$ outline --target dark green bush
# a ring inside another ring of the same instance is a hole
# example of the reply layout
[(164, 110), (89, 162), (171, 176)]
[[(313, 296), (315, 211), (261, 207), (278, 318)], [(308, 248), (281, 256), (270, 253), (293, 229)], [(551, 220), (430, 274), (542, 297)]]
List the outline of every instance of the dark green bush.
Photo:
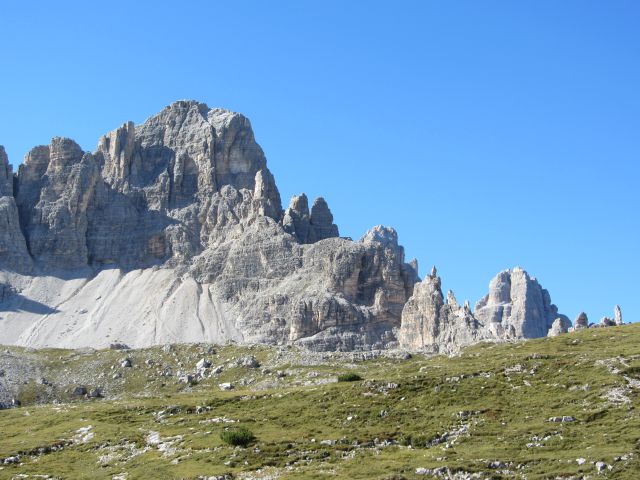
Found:
[(220, 435), (221, 440), (225, 443), (235, 446), (240, 446), (245, 447), (254, 442), (256, 438), (254, 434), (248, 429), (244, 427), (239, 427), (235, 428), (231, 428), (223, 430)]
[(347, 373), (339, 375), (337, 378), (339, 382), (351, 382), (358, 381), (362, 380), (362, 377), (356, 373)]

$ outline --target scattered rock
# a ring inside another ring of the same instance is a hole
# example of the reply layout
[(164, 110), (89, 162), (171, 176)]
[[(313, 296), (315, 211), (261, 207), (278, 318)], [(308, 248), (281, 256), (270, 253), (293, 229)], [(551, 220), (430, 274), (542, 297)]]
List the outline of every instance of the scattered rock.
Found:
[(556, 423), (560, 423), (575, 422), (576, 420), (574, 417), (570, 416), (553, 416), (555, 417), (551, 417), (546, 421)]

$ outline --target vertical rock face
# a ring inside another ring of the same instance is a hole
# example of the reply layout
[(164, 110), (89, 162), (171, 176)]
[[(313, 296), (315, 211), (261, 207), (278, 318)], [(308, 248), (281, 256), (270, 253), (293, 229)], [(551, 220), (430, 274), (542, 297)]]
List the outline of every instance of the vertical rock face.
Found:
[(557, 307), (551, 303), (548, 291), (542, 288), (535, 278), (530, 277), (527, 272), (518, 267), (501, 272), (490, 282), (488, 295), (479, 301), (476, 305), (474, 314), (479, 321), (485, 325), (498, 324), (505, 329), (512, 327), (518, 337), (531, 338), (546, 336), (554, 321), (558, 316)]
[(19, 217), (18, 211), (13, 194), (13, 177), (12, 168), (8, 161), (4, 147), (0, 146), (0, 266), (13, 270), (22, 271), (29, 271), (31, 267), (31, 259), (28, 253), (23, 235), (20, 228)]
[(99, 175), (97, 163), (91, 154), (85, 154), (77, 144), (68, 138), (53, 138), (49, 147), (33, 149), (19, 170), (16, 196), (18, 207), (21, 213), (21, 221), (29, 251), (36, 262), (48, 267), (73, 269), (86, 266), (88, 262), (88, 251), (85, 237), (88, 223), (87, 212)]

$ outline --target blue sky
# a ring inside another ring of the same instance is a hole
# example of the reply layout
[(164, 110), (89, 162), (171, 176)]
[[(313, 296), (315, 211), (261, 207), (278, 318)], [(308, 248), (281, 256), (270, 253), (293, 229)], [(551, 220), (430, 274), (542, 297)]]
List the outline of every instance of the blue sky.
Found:
[(436, 263), (445, 287), (474, 302), (486, 292), (489, 279), (501, 269), (520, 265), (538, 278), (561, 310), (572, 318), (583, 309), (593, 322), (612, 312), (618, 302), (627, 321), (637, 320), (640, 313), (640, 224), (638, 183), (640, 167), (640, 3), (633, 1), (536, 1), (376, 2), (314, 1), (238, 2), (117, 2), (1, 2), (0, 56), (3, 66), (0, 78), (0, 139), (15, 166), (29, 149), (57, 135), (72, 137), (88, 150), (93, 150), (100, 135), (128, 120), (140, 122), (176, 99), (191, 98), (245, 113), (250, 118), (286, 204), (293, 193), (325, 196), (343, 235), (359, 238), (371, 225), (382, 224), (396, 227), (408, 258), (417, 257), (422, 275)]

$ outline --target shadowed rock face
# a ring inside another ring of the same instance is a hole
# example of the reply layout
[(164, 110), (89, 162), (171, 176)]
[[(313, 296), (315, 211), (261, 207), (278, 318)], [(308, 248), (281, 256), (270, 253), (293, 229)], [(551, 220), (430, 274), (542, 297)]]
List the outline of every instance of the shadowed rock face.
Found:
[(340, 237), (327, 202), (320, 196), (310, 207), (306, 195), (293, 196), (286, 212), (263, 152), (255, 140), (249, 120), (240, 114), (190, 101), (178, 101), (136, 127), (131, 121), (100, 138), (95, 153), (85, 152), (71, 139), (54, 138), (49, 145), (32, 148), (14, 176), (4, 150), (0, 147), (0, 285), (4, 293), (0, 299), (0, 342), (38, 346), (103, 347), (117, 341), (135, 347), (168, 342), (225, 341), (301, 344), (316, 350), (355, 350), (398, 347), (398, 330), (404, 347), (448, 351), (486, 337), (545, 336), (557, 314), (545, 291), (523, 271), (502, 272), (492, 283), (490, 293), (473, 316), (468, 305), (460, 307), (451, 293), (445, 303), (436, 272), (418, 284), (417, 261), (407, 265), (395, 229), (376, 226), (356, 242)]

